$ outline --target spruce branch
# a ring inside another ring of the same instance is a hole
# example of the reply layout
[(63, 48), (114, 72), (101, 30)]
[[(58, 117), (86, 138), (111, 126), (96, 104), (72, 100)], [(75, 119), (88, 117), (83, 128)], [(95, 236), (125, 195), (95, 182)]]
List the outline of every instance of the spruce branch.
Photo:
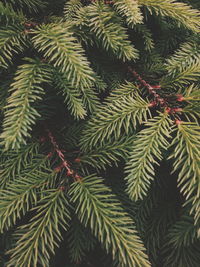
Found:
[(163, 262), (163, 267), (169, 267), (167, 266), (174, 267), (178, 267), (187, 266), (189, 262), (190, 266), (197, 267), (199, 266), (200, 256), (200, 246), (199, 242), (195, 242), (194, 244), (191, 244), (191, 246), (182, 247), (178, 250), (171, 247), (171, 250), (168, 249), (166, 253), (168, 252), (167, 256), (164, 258)]
[(82, 7), (83, 7), (83, 6), (80, 0), (71, 0), (67, 2), (66, 3), (64, 7), (64, 16), (67, 21), (71, 21), (73, 20), (75, 16), (77, 11)]
[(180, 189), (186, 199), (186, 203), (190, 203), (191, 207), (191, 212), (194, 216), (195, 221), (196, 225), (199, 221), (200, 217), (199, 207), (200, 203), (200, 180), (199, 182), (200, 174), (200, 137), (199, 133), (200, 131), (200, 127), (195, 123), (189, 122), (185, 122), (177, 121), (177, 135), (171, 144), (175, 151), (171, 154), (170, 158), (174, 158), (173, 171), (179, 171), (178, 178), (178, 185)]
[(38, 26), (37, 28), (31, 32), (35, 35), (32, 39), (35, 46), (39, 51), (44, 53), (44, 57), (56, 67), (59, 67), (62, 72), (66, 75), (67, 79), (71, 81), (72, 86), (78, 87), (79, 86), (87, 88), (91, 86), (94, 80), (94, 72), (90, 67), (87, 59), (84, 55), (84, 50), (73, 35), (70, 24), (64, 23), (66, 24), (50, 24)]
[[(199, 96), (194, 95), (196, 94), (189, 96), (183, 96), (182, 94), (178, 95), (177, 96), (177, 101), (181, 103), (183, 102), (185, 104), (181, 104), (185, 107), (181, 108), (175, 108), (171, 110), (176, 112), (173, 113), (179, 112), (183, 115), (185, 116), (181, 118), (183, 119), (184, 117), (184, 120), (190, 122), (190, 121), (194, 122), (198, 124), (198, 120), (200, 116), (200, 111), (198, 103), (198, 97), (197, 99), (195, 98)], [(180, 120), (181, 116), (180, 118), (179, 116), (175, 118), (179, 120)], [(194, 86), (192, 85), (186, 89), (188, 89)]]
[(83, 183), (73, 183), (70, 192), (71, 200), (76, 206), (76, 212), (81, 222), (85, 225), (89, 225), (92, 231), (108, 252), (111, 251), (113, 258), (117, 260), (120, 266), (128, 267), (129, 266), (151, 266), (144, 252), (144, 248), (140, 239), (137, 234), (132, 220), (121, 207), (120, 203), (112, 193), (110, 189), (101, 182), (103, 180), (93, 175), (83, 179)]
[(195, 267), (199, 266), (200, 254), (200, 249), (199, 245), (200, 243), (197, 237), (197, 231), (200, 226), (194, 226), (194, 220), (185, 210), (183, 214), (180, 218), (176, 223), (172, 225), (169, 230), (167, 235), (166, 240), (163, 251), (164, 261), (164, 267), (171, 266), (176, 267), (187, 266), (188, 263)]
[(124, 97), (137, 97), (138, 93), (139, 93), (139, 89), (138, 89), (137, 85), (132, 82), (130, 82), (126, 81), (125, 83), (117, 85), (115, 85), (113, 90), (111, 91), (109, 96), (105, 99), (106, 103), (112, 103), (114, 101)]
[(114, 7), (118, 13), (124, 17), (127, 23), (130, 27), (132, 27), (136, 24), (139, 24), (143, 22), (143, 17), (141, 12), (137, 1), (135, 0), (116, 0), (112, 3), (114, 3)]
[(88, 122), (86, 128), (83, 132), (83, 136), (81, 139), (81, 145), (83, 150), (86, 151), (91, 148), (98, 144), (103, 144), (107, 140), (108, 140), (113, 136), (117, 139), (124, 131), (127, 135), (133, 128), (136, 128), (138, 124), (140, 124), (147, 119), (148, 115), (150, 115), (148, 107), (149, 103), (144, 100), (138, 95), (134, 98), (128, 96), (119, 98), (119, 99), (105, 105), (101, 108), (100, 112), (96, 112)]
[(3, 126), (3, 133), (1, 134), (2, 144), (7, 149), (11, 148), (12, 149), (20, 148), (21, 144), (26, 144), (26, 138), (30, 136), (30, 131), (35, 123), (36, 119), (40, 116), (36, 109), (32, 106), (35, 101), (41, 100), (41, 96), (44, 92), (41, 84), (50, 80), (51, 73), (46, 65), (41, 63), (38, 59), (35, 60), (26, 58), (29, 63), (20, 66), (17, 71), (13, 82), (10, 89), (11, 94), (7, 101), (8, 103), (5, 108), (5, 116)]
[[(88, 30), (87, 32), (86, 30), (88, 25), (88, 6), (83, 6), (81, 7), (77, 9), (76, 8), (76, 12), (73, 12), (73, 26), (75, 26), (75, 33), (78, 27), (79, 30), (80, 29), (84, 29), (84, 31), (85, 31), (89, 34)], [(88, 37), (86, 36), (85, 38), (87, 39)]]
[(9, 23), (13, 24), (17, 23), (22, 24), (26, 21), (26, 18), (22, 12), (23, 11), (17, 10), (19, 11), (15, 11), (10, 4), (6, 3), (4, 5), (1, 1), (0, 3), (0, 20), (1, 22), (5, 22), (7, 25)]
[(7, 68), (12, 62), (13, 55), (23, 51), (27, 46), (28, 42), (27, 38), (22, 26), (20, 25), (11, 25), (13, 26), (9, 26), (2, 28), (0, 28), (0, 67), (5, 68)]
[(198, 102), (196, 103), (188, 104), (183, 110), (183, 114), (184, 114), (187, 120), (187, 121), (191, 121), (197, 123), (195, 124), (199, 124), (200, 112), (199, 104)]
[(99, 108), (100, 104), (99, 98), (97, 96), (96, 92), (94, 91), (94, 87), (90, 87), (92, 88), (83, 88), (85, 89), (81, 90), (82, 94), (83, 103), (86, 108), (87, 106), (87, 108), (90, 113), (94, 113)]
[(191, 86), (184, 88), (183, 93), (184, 94), (179, 96), (179, 101), (184, 101), (188, 104), (183, 108), (183, 112), (186, 117), (188, 121), (194, 121), (198, 124), (199, 124), (200, 112), (199, 104), (200, 98), (200, 93), (199, 86), (194, 84), (191, 84)]
[[(200, 208), (199, 137), (200, 100), (199, 85), (199, 12), (188, 5), (199, 8), (198, 0), (106, 0), (82, 0), (56, 1), (28, 0), (1, 0), (0, 5), (0, 66), (1, 70), (0, 95), (0, 115), (3, 121), (2, 126), (0, 157), (0, 237), (0, 265), (23, 267), (32, 267), (58, 265), (92, 265), (132, 267), (158, 266), (169, 267), (199, 267), (200, 258), (199, 231)], [(174, 161), (174, 173), (169, 174), (171, 160), (166, 164), (169, 153)], [(101, 263), (92, 255), (95, 248), (100, 253)], [(107, 181), (90, 174), (94, 169), (104, 177)], [(125, 168), (128, 177), (121, 175), (125, 160), (128, 164)], [(63, 238), (62, 248), (56, 248)], [(186, 216), (182, 204), (186, 206), (187, 212)], [(15, 231), (11, 239), (6, 237)], [(24, 56), (32, 58), (22, 61)], [(40, 143), (35, 143), (36, 136)], [(173, 139), (172, 146), (168, 144)], [(33, 59), (39, 55), (40, 59)]]
[(67, 233), (68, 246), (69, 250), (70, 258), (73, 260), (71, 261), (77, 263), (79, 262), (85, 257), (87, 252), (93, 249), (97, 242), (93, 235), (91, 234), (90, 230), (84, 227), (75, 215), (74, 216), (71, 221), (69, 230)]
[(83, 119), (86, 115), (87, 113), (84, 106), (83, 101), (81, 98), (81, 90), (78, 90), (78, 88), (74, 88), (67, 79), (65, 75), (63, 73), (59, 72), (56, 71), (54, 81), (55, 81), (55, 85), (58, 90), (61, 91), (64, 98), (64, 102), (66, 103), (68, 108), (73, 116), (77, 119)]
[(86, 165), (89, 165), (96, 169), (102, 169), (106, 170), (107, 165), (112, 166), (113, 164), (117, 166), (120, 159), (126, 159), (128, 156), (133, 145), (134, 140), (134, 136), (127, 137), (125, 136), (119, 136), (121, 137), (117, 140), (110, 140), (105, 144), (100, 146), (96, 145), (94, 149), (90, 150), (89, 150), (78, 158), (83, 167)]
[(68, 220), (70, 219), (69, 210), (69, 205), (68, 200), (62, 190), (51, 190), (47, 190), (43, 192), (44, 196), (38, 203), (38, 205), (31, 210), (38, 213), (31, 219), (29, 223), (18, 228), (15, 234), (17, 241), (15, 246), (9, 251), (10, 259), (7, 265), (9, 267), (13, 266), (30, 267), (35, 267), (39, 264), (43, 266), (49, 266), (50, 253), (53, 254), (55, 253), (55, 248), (62, 239), (61, 229), (67, 230), (68, 224)]
[(154, 49), (155, 45), (153, 38), (152, 33), (146, 26), (145, 24), (136, 24), (135, 26), (134, 24), (133, 30), (141, 36), (142, 36), (144, 44), (145, 50), (148, 51), (152, 51)]
[(182, 72), (187, 66), (191, 66), (199, 62), (200, 60), (200, 46), (198, 45), (194, 42), (187, 42), (183, 44), (182, 44), (180, 48), (180, 49), (177, 50), (175, 54), (168, 59), (167, 58), (167, 62), (165, 65), (168, 72), (168, 74), (173, 74), (177, 72), (178, 71)]
[(32, 207), (36, 205), (38, 201), (39, 191), (45, 190), (43, 188), (48, 188), (48, 184), (51, 184), (54, 179), (55, 181), (55, 174), (48, 168), (47, 157), (38, 157), (38, 158), (24, 169), (22, 173), (12, 182), (7, 185), (6, 189), (0, 190), (0, 231), (2, 232), (9, 229), (11, 227), (16, 223), (17, 219), (19, 219), (27, 213)]
[(87, 87), (79, 86), (74, 86), (72, 81), (67, 77), (66, 73), (62, 73), (62, 71), (58, 68), (57, 68), (53, 70), (54, 74), (54, 83), (56, 88), (60, 91), (62, 90), (63, 96), (65, 97), (63, 102), (67, 103), (68, 107), (68, 108), (73, 116), (78, 119), (82, 119), (86, 116), (87, 112), (93, 112), (98, 108), (100, 103), (95, 87), (96, 85), (99, 86), (105, 85), (101, 83), (98, 76), (94, 75), (95, 80), (94, 80), (93, 84), (90, 85), (90, 87), (86, 86)]
[(150, 12), (151, 13), (155, 12), (157, 14), (155, 15), (160, 15), (170, 17), (177, 21), (178, 25), (182, 25), (191, 30), (198, 33), (200, 32), (200, 24), (199, 26), (200, 13), (199, 11), (192, 8), (191, 6), (184, 3), (178, 2), (174, 0), (138, 0), (139, 5), (144, 5)]
[(113, 11), (108, 7), (99, 2), (93, 4), (88, 7), (88, 19), (89, 19), (88, 23), (89, 27), (94, 34), (98, 41), (97, 45), (101, 44), (104, 49), (112, 53), (116, 56), (124, 61), (129, 60), (134, 60), (138, 58), (138, 51), (133, 46), (129, 40), (125, 30), (122, 26), (121, 22)]
[(180, 218), (169, 230), (169, 232), (167, 236), (168, 242), (168, 244), (167, 244), (170, 248), (172, 245), (175, 250), (177, 248), (181, 250), (182, 247), (188, 247), (193, 244), (198, 240), (197, 236), (197, 232), (199, 228), (198, 226), (194, 226), (194, 219), (189, 214), (185, 212)]
[(84, 121), (79, 121), (81, 122), (76, 122), (69, 127), (66, 127), (65, 130), (63, 137), (64, 144), (65, 144), (68, 149), (77, 149), (79, 146), (79, 144), (83, 129), (84, 129)]
[(162, 160), (162, 150), (166, 150), (169, 145), (168, 139), (170, 138), (170, 129), (172, 123), (168, 116), (168, 112), (166, 112), (154, 118), (144, 124), (149, 127), (139, 132), (133, 145), (132, 151), (130, 154), (130, 158), (126, 166), (126, 173), (128, 174), (126, 178), (127, 182), (127, 191), (131, 199), (136, 201), (143, 198), (147, 193), (151, 182), (154, 178), (155, 174), (154, 167), (155, 164), (158, 165), (158, 162)]
[(196, 61), (195, 59), (192, 64), (188, 65), (184, 64), (186, 65), (180, 69), (178, 69), (172, 73), (168, 75), (164, 76), (160, 83), (162, 87), (168, 87), (181, 86), (188, 85), (199, 80), (200, 70), (200, 60)]
[[(78, 90), (74, 90), (69, 84), (62, 84), (63, 88), (63, 90), (64, 102), (67, 103), (68, 109), (70, 109), (73, 116), (77, 119), (82, 119), (86, 116), (87, 112), (86, 111), (82, 100), (81, 97), (77, 91)], [(90, 104), (90, 101), (89, 102)]]
[(20, 175), (20, 174), (27, 165), (30, 164), (39, 152), (39, 145), (36, 141), (26, 145), (17, 150), (11, 150), (5, 151), (1, 154), (0, 175), (0, 183), (1, 189), (5, 188), (7, 184), (8, 184), (14, 180), (16, 176)]

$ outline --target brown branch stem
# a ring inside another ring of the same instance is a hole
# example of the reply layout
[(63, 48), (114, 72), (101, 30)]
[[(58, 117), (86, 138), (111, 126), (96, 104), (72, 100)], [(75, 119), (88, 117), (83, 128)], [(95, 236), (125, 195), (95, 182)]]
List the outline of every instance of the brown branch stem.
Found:
[[(56, 140), (52, 133), (49, 129), (46, 129), (48, 137), (50, 141), (53, 146), (54, 150), (60, 159), (62, 163), (54, 170), (58, 172), (62, 170), (62, 168), (65, 168), (67, 171), (67, 176), (70, 176), (74, 178), (75, 180), (80, 182), (81, 181), (81, 177), (79, 176), (77, 172), (76, 172), (71, 168), (71, 164), (65, 159), (65, 155), (63, 154), (63, 150), (59, 148), (59, 146), (56, 141)], [(51, 155), (51, 151), (48, 155), (48, 156)]]

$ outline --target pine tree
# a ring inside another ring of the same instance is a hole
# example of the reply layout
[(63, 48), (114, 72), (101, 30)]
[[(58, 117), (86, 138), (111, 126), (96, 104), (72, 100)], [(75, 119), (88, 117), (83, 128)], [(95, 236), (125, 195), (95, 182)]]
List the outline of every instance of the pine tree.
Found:
[(97, 0), (57, 0), (1, 0), (0, 5), (0, 109), (1, 123), (0, 146), (0, 266), (35, 267), (79, 266), (162, 267), (198, 267), (200, 263), (200, 129), (199, 123), (200, 111), (199, 105), (200, 97), (200, 3), (196, 0)]

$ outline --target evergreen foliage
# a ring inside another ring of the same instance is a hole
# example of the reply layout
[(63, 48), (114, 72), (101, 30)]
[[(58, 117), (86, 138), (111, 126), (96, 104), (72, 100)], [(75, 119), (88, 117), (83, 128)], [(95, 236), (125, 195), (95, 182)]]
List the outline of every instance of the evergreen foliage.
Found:
[(35, 121), (39, 114), (35, 108), (31, 107), (31, 103), (41, 100), (41, 96), (43, 93), (43, 89), (40, 85), (44, 82), (47, 82), (49, 78), (49, 74), (48, 70), (41, 62), (37, 60), (35, 61), (31, 59), (25, 59), (31, 63), (29, 64), (25, 64), (20, 66), (18, 70), (16, 71), (16, 75), (10, 89), (11, 94), (7, 100), (7, 104), (5, 107), (5, 117), (3, 125), (3, 132), (1, 136), (5, 147), (7, 150), (11, 145), (11, 148), (19, 148), (21, 143), (25, 143), (25, 137), (29, 136), (28, 130), (31, 130), (31, 126), (35, 123)]
[(1, 28), (0, 33), (0, 41), (1, 55), (0, 60), (1, 66), (7, 68), (12, 59), (14, 53), (18, 53), (22, 51), (23, 51), (26, 46), (26, 36), (24, 32), (23, 33), (23, 29), (21, 26), (17, 26), (13, 25), (12, 26), (8, 26)]
[(0, 0), (0, 116), (1, 120), (0, 147), (0, 266), (35, 267), (80, 266), (161, 267), (198, 267), (200, 262), (200, 128), (199, 124), (200, 112), (199, 104), (200, 98), (200, 3), (196, 0), (112, 0), (99, 1), (81, 0), (14, 0)]
[[(144, 249), (140, 239), (136, 234), (134, 227), (134, 224), (124, 211), (120, 206), (120, 202), (113, 195), (108, 187), (105, 186), (99, 178), (94, 175), (84, 179), (81, 183), (79, 182), (73, 185), (70, 192), (72, 202), (78, 202), (76, 210), (81, 222), (85, 225), (89, 224), (92, 232), (100, 241), (107, 251), (111, 251), (114, 259), (117, 258), (121, 266), (133, 266), (137, 264), (139, 266), (149, 266), (149, 263), (145, 254), (143, 253)], [(102, 230), (105, 234), (104, 235), (100, 234)]]
[(128, 25), (133, 27), (133, 25), (142, 23), (143, 19), (142, 13), (141, 12), (139, 8), (139, 5), (137, 1), (123, 0), (125, 1), (121, 0), (123, 1), (116, 1), (114, 2), (114, 6), (119, 14), (123, 16), (121, 17), (125, 17), (126, 22)]
[(131, 199), (136, 201), (144, 195), (145, 195), (149, 187), (151, 181), (155, 175), (154, 167), (153, 166), (162, 160), (162, 150), (167, 149), (169, 145), (168, 139), (170, 139), (170, 123), (168, 116), (169, 115), (165, 113), (148, 121), (145, 125), (150, 127), (145, 129), (139, 132), (133, 145), (134, 149), (130, 154), (130, 159), (126, 167), (126, 172), (129, 174), (126, 178), (128, 187), (127, 189)]

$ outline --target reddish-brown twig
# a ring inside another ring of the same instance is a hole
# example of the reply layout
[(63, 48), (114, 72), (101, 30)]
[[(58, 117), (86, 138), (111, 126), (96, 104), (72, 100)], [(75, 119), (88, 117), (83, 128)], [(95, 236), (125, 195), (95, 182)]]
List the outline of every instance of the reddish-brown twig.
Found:
[(167, 101), (158, 94), (157, 94), (156, 90), (161, 89), (161, 86), (159, 85), (153, 86), (148, 83), (135, 71), (129, 66), (128, 69), (129, 72), (132, 73), (135, 78), (139, 81), (141, 85), (148, 89), (148, 91), (152, 96), (153, 94), (154, 100), (151, 104), (151, 106), (156, 106), (157, 104), (161, 104), (160, 105), (167, 108)]
[[(60, 158), (61, 162), (61, 164), (53, 170), (57, 171), (55, 172), (60, 172), (64, 167), (67, 171), (67, 176), (70, 176), (74, 178), (75, 180), (80, 182), (81, 181), (81, 177), (79, 176), (77, 172), (76, 172), (71, 168), (71, 164), (65, 159), (65, 154), (64, 156), (63, 150), (60, 149), (58, 144), (57, 143), (55, 138), (49, 129), (46, 129), (48, 137), (50, 141), (53, 146), (54, 150), (59, 158)], [(48, 155), (49, 158), (52, 154), (52, 152), (51, 151)]]
[[(178, 107), (170, 107), (170, 102), (168, 98), (164, 98), (159, 95), (156, 91), (161, 89), (161, 86), (159, 85), (151, 85), (144, 80), (138, 73), (129, 66), (128, 67), (128, 71), (139, 81), (142, 86), (148, 89), (149, 94), (153, 96), (154, 100), (149, 104), (149, 107), (159, 106), (165, 109), (165, 111), (172, 115), (173, 117), (176, 113), (180, 113), (184, 110), (182, 108)], [(185, 100), (183, 96), (179, 94), (175, 95), (173, 97), (177, 102), (181, 102)]]

